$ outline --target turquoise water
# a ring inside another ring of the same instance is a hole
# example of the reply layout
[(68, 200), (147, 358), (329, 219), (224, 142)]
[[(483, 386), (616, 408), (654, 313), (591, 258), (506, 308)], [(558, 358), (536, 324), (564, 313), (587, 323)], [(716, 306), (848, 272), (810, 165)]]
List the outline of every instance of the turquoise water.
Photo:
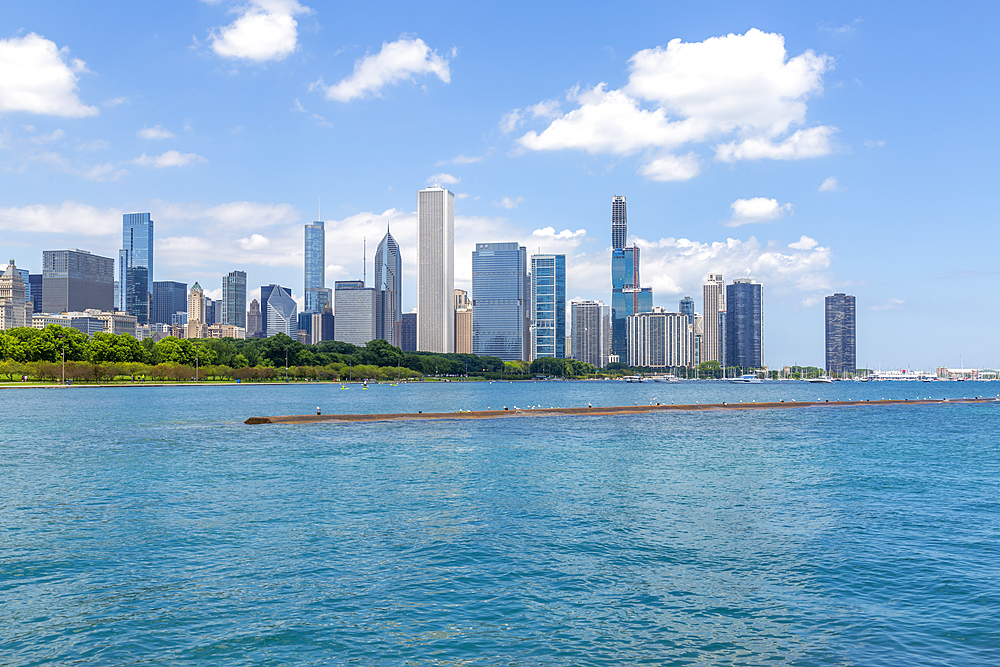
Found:
[(510, 407), (787, 400), (996, 396), (999, 383), (775, 383), (745, 387), (713, 382), (664, 385), (582, 382), (356, 387), (346, 392), (330, 385), (4, 390), (0, 466), (0, 665), (296, 665), (300, 664), (563, 665), (660, 664), (693, 665), (987, 665), (1000, 663), (1000, 403), (664, 414), (633, 416), (250, 427), (240, 423), (250, 415), (350, 412), (440, 411)]

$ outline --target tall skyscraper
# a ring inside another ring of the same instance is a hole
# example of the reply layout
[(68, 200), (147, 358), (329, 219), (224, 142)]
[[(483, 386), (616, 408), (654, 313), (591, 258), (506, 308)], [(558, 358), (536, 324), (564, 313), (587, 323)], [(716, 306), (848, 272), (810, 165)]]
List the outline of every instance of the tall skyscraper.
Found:
[(325, 231), (324, 222), (318, 221), (306, 225), (304, 232), (304, 281), (305, 313), (322, 312), (326, 305), (329, 305), (329, 293), (325, 288)]
[(43, 297), (43, 276), (40, 272), (39, 274), (29, 274), (29, 280), (31, 291), (33, 306), (33, 313), (42, 313)]
[(655, 308), (649, 313), (641, 313), (629, 317), (627, 321), (629, 341), (629, 350), (628, 365), (633, 366), (651, 368), (674, 368), (691, 366), (694, 358), (694, 331), (687, 315), (683, 313), (671, 313), (662, 308)]
[(272, 292), (279, 289), (283, 290), (289, 295), (291, 295), (291, 290), (280, 286), (276, 284), (271, 284), (266, 286), (261, 287), (260, 305), (261, 313), (261, 330), (266, 336), (268, 329), (268, 319), (267, 302)]
[(528, 360), (530, 353), (530, 332), (528, 327), (530, 312), (530, 292), (526, 248), (516, 243), (478, 243), (472, 257), (473, 287), (473, 353), (482, 356), (495, 356), (505, 361)]
[(727, 367), (752, 368), (762, 368), (762, 285), (747, 278), (736, 280), (726, 288), (725, 360)]
[(150, 316), (151, 323), (158, 324), (171, 324), (173, 314), (187, 311), (187, 283), (172, 281), (154, 281), (152, 293)]
[(375, 337), (387, 341), (398, 348), (400, 342), (401, 302), (401, 279), (402, 275), (401, 254), (398, 244), (388, 230), (378, 246), (375, 255), (375, 285), (376, 295), (375, 314), (376, 320), (375, 329)]
[(208, 297), (205, 297), (205, 321), (206, 326), (210, 326), (219, 322), (219, 318), (221, 309), (219, 302)]
[(418, 255), (417, 278), (417, 349), (421, 351), (447, 353), (454, 351), (454, 315), (452, 305), (454, 282), (454, 194), (445, 189), (435, 186), (418, 191), (417, 214)]
[(401, 341), (400, 348), (404, 351), (416, 351), (417, 329), (417, 312), (403, 313), (401, 320)]
[(572, 301), (571, 306), (571, 318), (573, 359), (591, 364), (596, 368), (602, 368), (607, 365), (610, 348), (611, 325), (610, 318), (610, 307), (599, 301)]
[(223, 294), (221, 308), (218, 319), (223, 324), (246, 328), (247, 288), (247, 278), (245, 272), (236, 270), (223, 277), (222, 288)]
[(321, 313), (315, 313), (309, 314), (311, 321), (310, 335), (312, 344), (316, 344), (327, 340), (334, 341), (335, 333), (335, 318), (331, 309), (327, 308)]
[(856, 313), (855, 296), (840, 293), (825, 297), (826, 370), (831, 374), (842, 375), (856, 372)]
[(690, 324), (694, 325), (695, 317), (695, 304), (694, 299), (689, 296), (686, 296), (679, 301), (679, 312), (687, 316), (688, 316)]
[(0, 330), (31, 326), (32, 307), (27, 298), (27, 289), (21, 273), (16, 267), (13, 259), (11, 259), (6, 269), (0, 277)]
[(531, 260), (531, 294), (530, 298), (531, 312), (530, 318), (531, 348), (530, 360), (542, 357), (565, 358), (566, 318), (565, 288), (566, 278), (566, 263), (564, 254), (549, 254), (545, 255), (532, 255)]
[(376, 289), (366, 288), (363, 280), (352, 281), (336, 281), (334, 293), (334, 311), (335, 317), (334, 340), (362, 346), (375, 338), (375, 325)]
[(257, 299), (253, 299), (250, 303), (246, 318), (246, 334), (247, 338), (258, 337), (264, 333), (262, 311), (259, 303)]
[(192, 287), (188, 299), (186, 333), (186, 337), (190, 339), (201, 338), (207, 337), (207, 330), (208, 326), (207, 322), (206, 301), (203, 290), (197, 280)]
[(725, 357), (722, 353), (724, 338), (720, 331), (720, 313), (724, 314), (726, 310), (724, 275), (720, 273), (709, 273), (703, 288), (703, 308), (704, 328), (701, 347), (701, 362), (718, 361), (722, 365), (725, 361)]
[(42, 311), (46, 313), (55, 313), (83, 311), (90, 309), (105, 311), (114, 311), (114, 260), (81, 250), (59, 250), (55, 251), (43, 251), (42, 265), (43, 273), (43, 302)]
[(288, 289), (275, 285), (271, 285), (272, 289), (267, 297), (266, 306), (267, 316), (266, 333), (268, 338), (282, 332), (294, 340), (297, 338), (297, 306)]
[(129, 213), (123, 215), (123, 241), (119, 256), (118, 276), (121, 302), (119, 306), (120, 310), (136, 316), (139, 325), (149, 324), (149, 304), (152, 292), (153, 274), (153, 239), (154, 225), (149, 213)]
[(455, 333), (455, 352), (471, 354), (473, 349), (472, 345), (473, 329), (473, 312), (472, 305), (465, 290), (454, 289)]
[(652, 293), (650, 288), (642, 288), (640, 280), (640, 252), (638, 246), (626, 247), (627, 229), (626, 200), (624, 196), (614, 196), (612, 204), (612, 297), (611, 301), (612, 323), (612, 353), (618, 356), (623, 363), (627, 358), (627, 343), (626, 318), (632, 314), (652, 311)]

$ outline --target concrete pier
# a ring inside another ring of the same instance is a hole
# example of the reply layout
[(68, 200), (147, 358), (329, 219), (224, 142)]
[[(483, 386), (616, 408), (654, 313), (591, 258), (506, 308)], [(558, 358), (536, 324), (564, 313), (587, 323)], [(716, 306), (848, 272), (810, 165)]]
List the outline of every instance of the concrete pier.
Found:
[(994, 398), (957, 399), (874, 400), (826, 401), (819, 402), (793, 401), (784, 402), (697, 404), (669, 405), (659, 404), (626, 406), (519, 409), (497, 409), (493, 410), (428, 413), (419, 412), (415, 413), (295, 415), (251, 417), (244, 422), (251, 425), (269, 424), (348, 423), (391, 421), (442, 420), (470, 420), (527, 417), (609, 416), (678, 411), (739, 410), (872, 406), (935, 405), (1000, 402)]

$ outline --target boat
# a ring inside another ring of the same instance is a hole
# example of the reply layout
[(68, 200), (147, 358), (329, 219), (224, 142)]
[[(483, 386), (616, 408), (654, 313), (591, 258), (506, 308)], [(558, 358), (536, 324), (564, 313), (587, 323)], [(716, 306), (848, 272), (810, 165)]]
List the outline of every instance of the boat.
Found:
[(728, 382), (736, 384), (758, 384), (763, 383), (763, 380), (754, 374), (744, 374), (737, 378), (729, 378)]
[(661, 383), (679, 383), (681, 380), (672, 374), (663, 374), (661, 375), (655, 375), (649, 376), (645, 379), (649, 381)]
[(636, 375), (631, 376), (624, 376), (624, 380), (629, 383), (638, 383), (647, 382), (646, 378)]
[(832, 383), (833, 379), (828, 376), (819, 376), (821, 377), (811, 378), (807, 380), (810, 383)]

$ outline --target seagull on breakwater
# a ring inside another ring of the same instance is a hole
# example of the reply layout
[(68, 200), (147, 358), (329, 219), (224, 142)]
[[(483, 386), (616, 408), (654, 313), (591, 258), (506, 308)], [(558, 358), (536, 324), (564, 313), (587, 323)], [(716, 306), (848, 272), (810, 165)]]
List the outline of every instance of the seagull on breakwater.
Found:
[(588, 408), (592, 408), (592, 404), (588, 402)]

